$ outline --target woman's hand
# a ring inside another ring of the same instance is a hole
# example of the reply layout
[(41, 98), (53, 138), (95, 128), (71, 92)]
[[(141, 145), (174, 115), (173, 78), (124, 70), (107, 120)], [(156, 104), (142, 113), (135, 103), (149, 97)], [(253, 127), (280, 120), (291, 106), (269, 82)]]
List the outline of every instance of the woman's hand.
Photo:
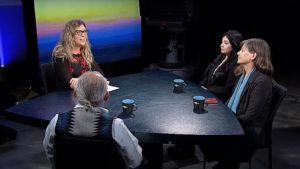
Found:
[(71, 78), (70, 83), (69, 81), (70, 85), (70, 88), (74, 89), (77, 83), (78, 79), (79, 78)]
[(201, 87), (206, 90), (208, 89), (202, 85)]

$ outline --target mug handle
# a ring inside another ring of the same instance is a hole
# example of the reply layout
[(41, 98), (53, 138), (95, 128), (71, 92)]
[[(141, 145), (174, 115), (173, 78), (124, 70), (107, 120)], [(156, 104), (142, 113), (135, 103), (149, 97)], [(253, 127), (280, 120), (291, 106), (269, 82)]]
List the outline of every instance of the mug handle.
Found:
[(135, 104), (133, 104), (134, 107), (132, 111), (138, 110), (137, 109), (137, 105)]
[(183, 89), (186, 89), (187, 86), (186, 83), (183, 83)]
[(208, 105), (208, 104), (204, 99), (204, 107), (202, 108), (206, 108)]

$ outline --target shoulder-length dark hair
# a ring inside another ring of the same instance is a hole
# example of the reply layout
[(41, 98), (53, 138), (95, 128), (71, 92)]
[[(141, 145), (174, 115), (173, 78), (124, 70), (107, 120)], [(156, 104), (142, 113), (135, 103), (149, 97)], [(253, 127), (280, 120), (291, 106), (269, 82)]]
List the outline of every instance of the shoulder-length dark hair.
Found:
[[(261, 72), (269, 76), (274, 83), (273, 74), (273, 66), (271, 60), (271, 55), (269, 46), (266, 41), (262, 40), (264, 39), (253, 38), (251, 39), (245, 40), (241, 42), (241, 48), (244, 44), (250, 53), (256, 53), (256, 57), (254, 60), (254, 67)], [(235, 71), (235, 73), (237, 76), (242, 74), (244, 70), (243, 66), (239, 65)]]

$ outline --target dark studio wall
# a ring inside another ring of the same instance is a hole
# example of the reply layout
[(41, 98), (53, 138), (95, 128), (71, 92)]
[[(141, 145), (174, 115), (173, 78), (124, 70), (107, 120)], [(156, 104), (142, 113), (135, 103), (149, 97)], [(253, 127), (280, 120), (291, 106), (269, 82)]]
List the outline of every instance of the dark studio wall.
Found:
[[(25, 86), (29, 87), (35, 84), (35, 82), (39, 76), (39, 71), (37, 55), (37, 50), (36, 33), (34, 11), (33, 5), (33, 1), (26, 1), (29, 2), (25, 4), (20, 0), (4, 0), (0, 3), (4, 9), (8, 12), (3, 15), (4, 18), (10, 21), (5, 23), (7, 27), (11, 27), (12, 31), (1, 32), (4, 33), (0, 36), (5, 35), (9, 38), (2, 42), (5, 44), (10, 43), (7, 49), (17, 51), (22, 54), (18, 57), (11, 55), (6, 55), (11, 61), (10, 63), (2, 67), (1, 67), (3, 82), (11, 88), (21, 88)], [(20, 13), (16, 12), (13, 7), (20, 7)], [(18, 46), (24, 42), (25, 41), (23, 46), (24, 50)], [(17, 16), (13, 16), (18, 14), (18, 20)]]
[(220, 50), (221, 36), (223, 33), (230, 29), (235, 29), (242, 33), (244, 39), (254, 38), (258, 37), (264, 39), (269, 44), (271, 51), (275, 74), (286, 74), (294, 72), (300, 72), (300, 69), (296, 61), (298, 57), (299, 53), (298, 49), (300, 44), (299, 22), (300, 16), (300, 6), (298, 1), (265, 1), (213, 1), (200, 1), (200, 6), (199, 21), (190, 38), (191, 44), (195, 44), (199, 51), (193, 50), (192, 53), (194, 59), (198, 57), (200, 58), (200, 63), (195, 73), (195, 81), (200, 82), (205, 66), (216, 57)]
[[(286, 1), (282, 0), (278, 1), (269, 1), (265, 0), (255, 1), (240, 1), (226, 0), (222, 1), (208, 0), (194, 0), (193, 3), (192, 18), (191, 22), (187, 24), (186, 39), (186, 60), (191, 64), (196, 67), (195, 73), (192, 79), (194, 82), (198, 83), (201, 79), (206, 66), (217, 56), (220, 51), (221, 38), (222, 34), (230, 29), (237, 30), (242, 33), (244, 39), (255, 38), (262, 38), (269, 44), (271, 51), (275, 74), (283, 74), (300, 71), (300, 67), (298, 66), (296, 61), (298, 53), (298, 49), (300, 44), (299, 22), (300, 18), (300, 2), (290, 0)], [(143, 26), (144, 36), (143, 55), (149, 60), (157, 59), (155, 54), (151, 48), (156, 42), (153, 40), (151, 32), (147, 34), (147, 27)]]
[[(186, 38), (186, 50), (185, 57), (188, 63), (192, 64), (196, 69), (192, 80), (197, 83), (201, 80), (205, 67), (216, 57), (220, 50), (221, 35), (229, 29), (235, 29), (242, 33), (245, 39), (257, 37), (265, 39), (270, 46), (272, 54), (275, 73), (282, 73), (299, 72), (300, 68), (297, 64), (298, 50), (300, 43), (299, 23), (300, 17), (300, 7), (299, 2), (290, 0), (270, 1), (263, 0), (259, 1), (240, 1), (226, 0), (222, 1), (206, 0), (192, 0), (189, 8), (192, 16), (191, 22), (187, 23)], [(39, 86), (41, 83), (41, 78), (38, 71), (39, 67), (37, 57), (35, 26), (33, 0), (26, 1), (24, 11), (26, 14), (24, 15), (25, 29), (28, 44), (26, 65), (20, 65), (13, 67), (13, 72), (21, 72), (26, 69), (26, 74), (22, 74), (17, 81), (15, 73), (13, 77), (9, 75), (6, 78), (19, 86), (24, 80), (28, 84)], [(108, 77), (120, 76), (121, 75), (141, 72), (143, 68), (149, 66), (150, 63), (157, 61), (158, 56), (152, 48), (156, 42), (151, 39), (151, 34), (142, 20), (142, 57), (128, 60), (100, 65)], [(163, 0), (172, 3), (170, 0)], [(27, 74), (30, 78), (26, 77)]]

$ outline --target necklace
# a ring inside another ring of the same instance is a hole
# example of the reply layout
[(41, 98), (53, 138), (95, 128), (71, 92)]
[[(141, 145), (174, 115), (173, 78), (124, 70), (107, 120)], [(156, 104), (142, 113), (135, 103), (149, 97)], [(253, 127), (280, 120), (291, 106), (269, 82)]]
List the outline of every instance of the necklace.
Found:
[(219, 65), (220, 67), (228, 58), (228, 57), (227, 55), (224, 59)]

